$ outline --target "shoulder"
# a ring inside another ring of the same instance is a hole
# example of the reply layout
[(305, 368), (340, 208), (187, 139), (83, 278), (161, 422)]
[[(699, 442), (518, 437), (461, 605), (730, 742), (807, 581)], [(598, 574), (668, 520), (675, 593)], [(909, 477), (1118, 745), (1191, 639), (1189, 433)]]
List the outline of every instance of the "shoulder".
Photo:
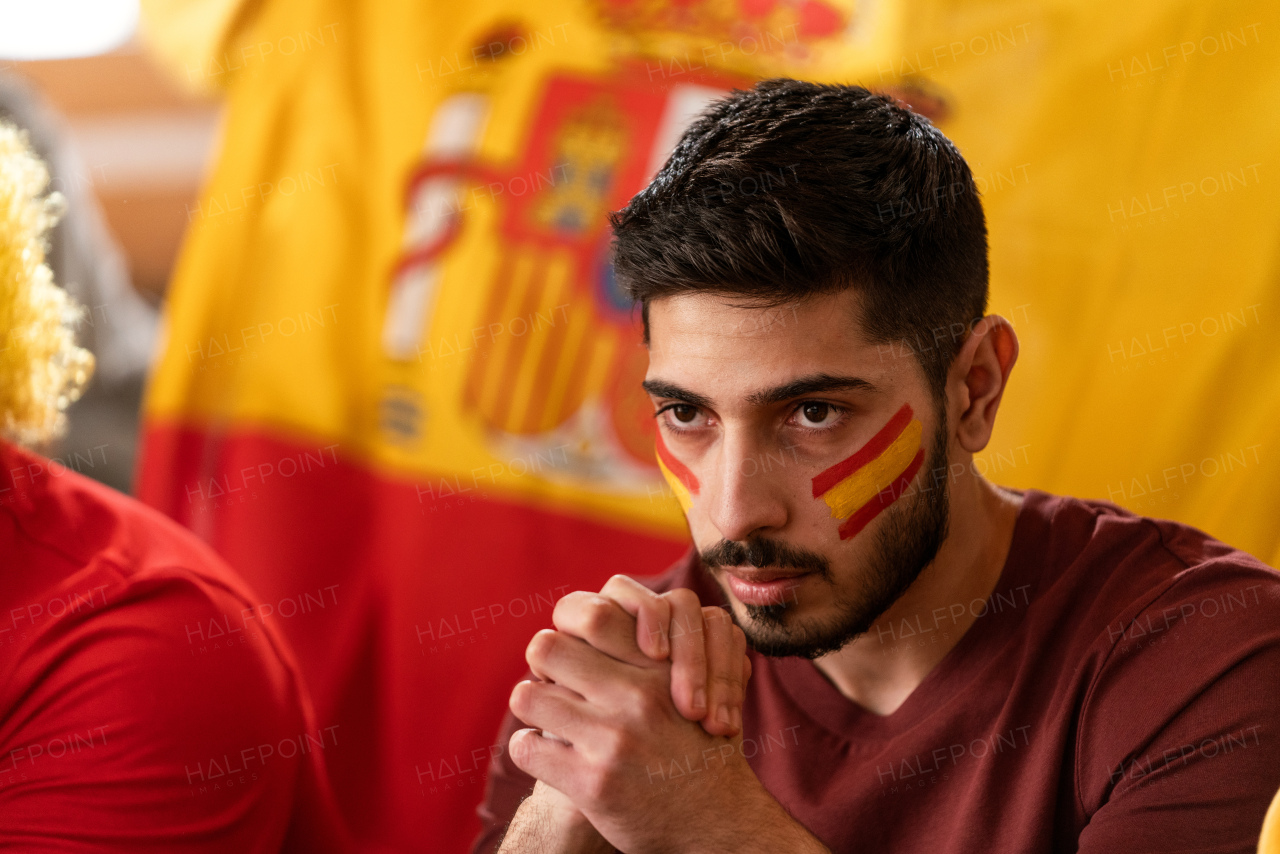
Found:
[[(1096, 625), (1115, 627), (1118, 621), (1130, 622), (1149, 609), (1178, 605), (1198, 597), (1218, 597), (1222, 607), (1230, 608), (1245, 594), (1255, 597), (1255, 605), (1271, 607), (1266, 601), (1280, 592), (1280, 574), (1250, 555), (1185, 524), (1137, 515), (1108, 502), (1078, 499), (1027, 490), (1010, 560), (1034, 568), (1036, 596), (1069, 602), (1082, 627)], [(1206, 601), (1205, 609), (1211, 613), (1214, 606)]]
[[(0, 607), (0, 629), (22, 639), (19, 667), (32, 667), (40, 651), (71, 635), (109, 636), (120, 646), (130, 637), (150, 645), (159, 663), (166, 649), (195, 660), (208, 653), (232, 650), (231, 657), (257, 660), (260, 667), (292, 676), (292, 659), (277, 633), (262, 621), (264, 615), (247, 586), (211, 549), (183, 527), (136, 501), (48, 460), (13, 447), (0, 445), (0, 489), (0, 523), (8, 516), (10, 525), (0, 524), (0, 546), (16, 555), (24, 566), (20, 587), (0, 581), (0, 605), (22, 604), (20, 612)], [(188, 660), (187, 670), (202, 668)]]
[(1221, 745), (1280, 743), (1275, 710), (1280, 703), (1280, 575), (1257, 559), (1185, 524), (1136, 515), (1108, 503), (1029, 493), (1045, 571), (1035, 595), (1041, 611), (1035, 616), (1052, 624), (1053, 647), (1074, 650), (1070, 672), (1080, 685), (1076, 753), (1077, 795), (1081, 809), (1088, 815), (1111, 799), (1172, 779), (1210, 773), (1220, 788), (1233, 778), (1235, 788), (1263, 787), (1267, 766), (1278, 758), (1269, 750), (1255, 749), (1191, 766), (1201, 760), (1216, 757)]
[(1096, 703), (1107, 688), (1128, 690), (1134, 687), (1196, 690), (1264, 648), (1280, 647), (1280, 574), (1251, 556), (1185, 524), (1139, 516), (1105, 502), (1056, 497), (1028, 491), (1026, 506), (1032, 517), (1027, 529), (1014, 534), (1022, 565), (1036, 564), (1034, 602), (1037, 618), (1061, 624), (1054, 644), (1074, 648), (1082, 669), (1092, 677), (1090, 700)]
[[(78, 661), (112, 659), (121, 672), (141, 679), (174, 668), (165, 678), (181, 680), (194, 673), (206, 681), (192, 689), (207, 690), (209, 676), (224, 669), (236, 670), (246, 686), (255, 674), (269, 675), (272, 682), (291, 682), (296, 675), (282, 640), (263, 620), (247, 587), (221, 559), (187, 530), (134, 500), (39, 456), (0, 444), (0, 488), (0, 519), (7, 514), (11, 524), (0, 528), (0, 545), (19, 557), (23, 571), (0, 585), (0, 612), (20, 603), (18, 621), (6, 627), (22, 640), (8, 654), (10, 675), (29, 674), (51, 655), (50, 664), (65, 669)], [(133, 660), (128, 656), (146, 651), (145, 659)], [(64, 654), (50, 652), (70, 643)]]
[[(338, 734), (314, 728), (295, 667), (275, 631), (262, 623), (245, 588), (215, 555), (188, 533), (135, 502), (70, 472), (48, 473), (46, 460), (9, 449), (3, 462), (23, 465), (25, 484), (8, 478), (9, 493), (0, 513), (13, 523), (0, 532), (24, 558), (25, 588), (0, 586), (1, 623), (17, 616), (0, 662), (0, 784), (0, 808), (8, 824), (34, 841), (82, 839), (84, 846), (167, 839), (175, 851), (195, 850), (193, 828), (243, 840), (248, 851), (282, 841), (288, 825), (294, 794), (314, 759)], [(129, 780), (127, 799), (119, 781)]]
[(86, 477), (57, 460), (51, 460), (0, 441), (0, 517), (8, 516), (17, 535), (31, 548), (37, 548), (50, 556), (49, 564), (68, 568), (72, 573), (101, 562), (113, 564), (122, 577), (140, 577), (174, 567), (210, 585), (249, 599), (246, 587), (207, 545), (173, 520), (131, 498)]

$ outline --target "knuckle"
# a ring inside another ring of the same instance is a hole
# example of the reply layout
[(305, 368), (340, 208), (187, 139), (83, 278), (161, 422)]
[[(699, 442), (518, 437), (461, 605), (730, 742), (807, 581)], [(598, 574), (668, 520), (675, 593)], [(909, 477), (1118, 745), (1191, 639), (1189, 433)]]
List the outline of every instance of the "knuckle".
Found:
[(669, 600), (654, 596), (650, 602), (652, 609), (665, 620), (669, 620), (673, 612), (673, 608)]
[(532, 666), (538, 666), (543, 665), (550, 661), (558, 644), (559, 633), (550, 629), (543, 629), (536, 633), (530, 641), (526, 649), (526, 661)]
[(708, 606), (701, 609), (704, 621), (710, 626), (714, 626), (718, 629), (727, 629), (732, 626), (732, 622), (728, 613), (723, 609), (713, 606)]
[(528, 731), (518, 731), (512, 735), (508, 745), (508, 752), (514, 764), (521, 769), (525, 769), (530, 765), (533, 758), (533, 739), (535, 735)]
[(684, 646), (684, 653), (682, 657), (685, 662), (699, 672), (705, 667), (708, 659), (708, 651), (702, 638), (700, 626), (688, 633)]
[(617, 727), (609, 727), (602, 735), (600, 742), (600, 769), (607, 778), (618, 767), (623, 767), (634, 746), (634, 740), (625, 729)]
[(700, 601), (694, 591), (688, 588), (676, 588), (662, 595), (675, 607), (696, 608), (701, 608)]
[(712, 674), (709, 680), (710, 684), (721, 690), (717, 691), (723, 696), (733, 696), (737, 694), (740, 685), (740, 681), (737, 674), (733, 674), (722, 672), (717, 672)]
[(580, 796), (584, 798), (587, 804), (596, 805), (603, 804), (614, 789), (613, 775), (610, 769), (602, 765), (592, 765), (582, 772), (580, 784)]
[(672, 613), (670, 624), (670, 636), (674, 645), (685, 649), (688, 654), (700, 655), (703, 646), (702, 637), (704, 630), (703, 621), (700, 615), (696, 613)]
[(619, 589), (617, 588), (627, 589), (631, 588), (634, 583), (631, 578), (623, 574), (618, 573), (611, 576), (603, 587), (609, 589)]
[(607, 630), (612, 620), (614, 605), (610, 599), (596, 595), (588, 602), (584, 611), (583, 629), (591, 636), (595, 636)]
[(572, 736), (579, 731), (584, 722), (582, 715), (574, 707), (561, 703), (555, 703), (548, 709), (547, 720), (544, 728), (562, 737)]
[(595, 595), (585, 591), (571, 591), (563, 596), (557, 601), (556, 608), (558, 610), (562, 607), (568, 607), (580, 601), (585, 597)]
[(647, 716), (646, 712), (651, 708), (653, 704), (648, 691), (638, 683), (628, 683), (620, 687), (620, 701), (624, 710), (631, 714), (643, 718)]
[(585, 598), (595, 595), (584, 591), (575, 591), (567, 594), (559, 599), (554, 607), (552, 616), (554, 624), (559, 625), (570, 618), (582, 604)]
[(533, 692), (533, 684), (528, 681), (522, 681), (513, 688), (509, 700), (509, 709), (516, 717), (522, 720), (529, 712), (532, 706)]
[(641, 730), (647, 729), (666, 715), (670, 706), (671, 686), (665, 674), (648, 674), (619, 686), (618, 707), (621, 711), (620, 720)]

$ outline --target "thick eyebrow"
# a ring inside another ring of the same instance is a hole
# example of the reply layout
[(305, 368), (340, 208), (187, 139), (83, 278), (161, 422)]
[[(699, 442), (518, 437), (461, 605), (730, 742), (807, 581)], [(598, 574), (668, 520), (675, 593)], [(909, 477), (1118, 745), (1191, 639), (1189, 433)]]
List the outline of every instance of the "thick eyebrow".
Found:
[(647, 380), (642, 383), (642, 387), (650, 394), (658, 397), (682, 401), (690, 405), (709, 409), (713, 408), (711, 399), (705, 396), (682, 388), (672, 383), (659, 380)]
[[(783, 385), (754, 392), (747, 396), (746, 401), (753, 406), (767, 406), (810, 395), (836, 391), (876, 391), (876, 386), (867, 380), (851, 376), (838, 376), (822, 373), (799, 378)], [(657, 397), (678, 400), (691, 405), (709, 409), (713, 408), (711, 398), (682, 388), (672, 383), (659, 380), (646, 380), (641, 385), (648, 393)]]
[(748, 403), (755, 406), (771, 405), (810, 395), (836, 391), (876, 391), (876, 385), (862, 378), (850, 376), (838, 376), (821, 373), (799, 378), (783, 385), (751, 393), (746, 398)]

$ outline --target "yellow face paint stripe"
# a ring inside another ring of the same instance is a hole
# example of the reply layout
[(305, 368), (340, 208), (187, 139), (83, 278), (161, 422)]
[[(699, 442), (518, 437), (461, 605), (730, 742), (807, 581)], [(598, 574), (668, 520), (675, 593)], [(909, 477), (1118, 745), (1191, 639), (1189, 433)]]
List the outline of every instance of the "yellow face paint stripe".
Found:
[(684, 512), (688, 513), (692, 506), (692, 497), (689, 491), (676, 475), (669, 470), (659, 456), (657, 462), (662, 475), (672, 490), (679, 504)]
[(824, 493), (822, 497), (831, 509), (831, 517), (844, 518), (851, 515), (889, 485), (909, 466), (920, 446), (923, 426), (920, 420), (912, 420), (892, 444), (881, 454), (854, 472)]

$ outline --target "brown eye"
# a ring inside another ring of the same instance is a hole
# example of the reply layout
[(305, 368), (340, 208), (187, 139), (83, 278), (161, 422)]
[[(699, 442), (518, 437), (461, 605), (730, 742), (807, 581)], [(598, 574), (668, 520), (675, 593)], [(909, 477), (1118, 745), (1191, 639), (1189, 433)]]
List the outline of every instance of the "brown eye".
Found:
[(808, 423), (804, 426), (818, 426), (824, 423), (832, 413), (832, 408), (829, 404), (818, 402), (811, 402), (802, 405), (801, 410), (801, 414)]
[(693, 421), (697, 414), (697, 408), (689, 405), (676, 405), (671, 408), (672, 413), (676, 420), (682, 423), (689, 423)]

